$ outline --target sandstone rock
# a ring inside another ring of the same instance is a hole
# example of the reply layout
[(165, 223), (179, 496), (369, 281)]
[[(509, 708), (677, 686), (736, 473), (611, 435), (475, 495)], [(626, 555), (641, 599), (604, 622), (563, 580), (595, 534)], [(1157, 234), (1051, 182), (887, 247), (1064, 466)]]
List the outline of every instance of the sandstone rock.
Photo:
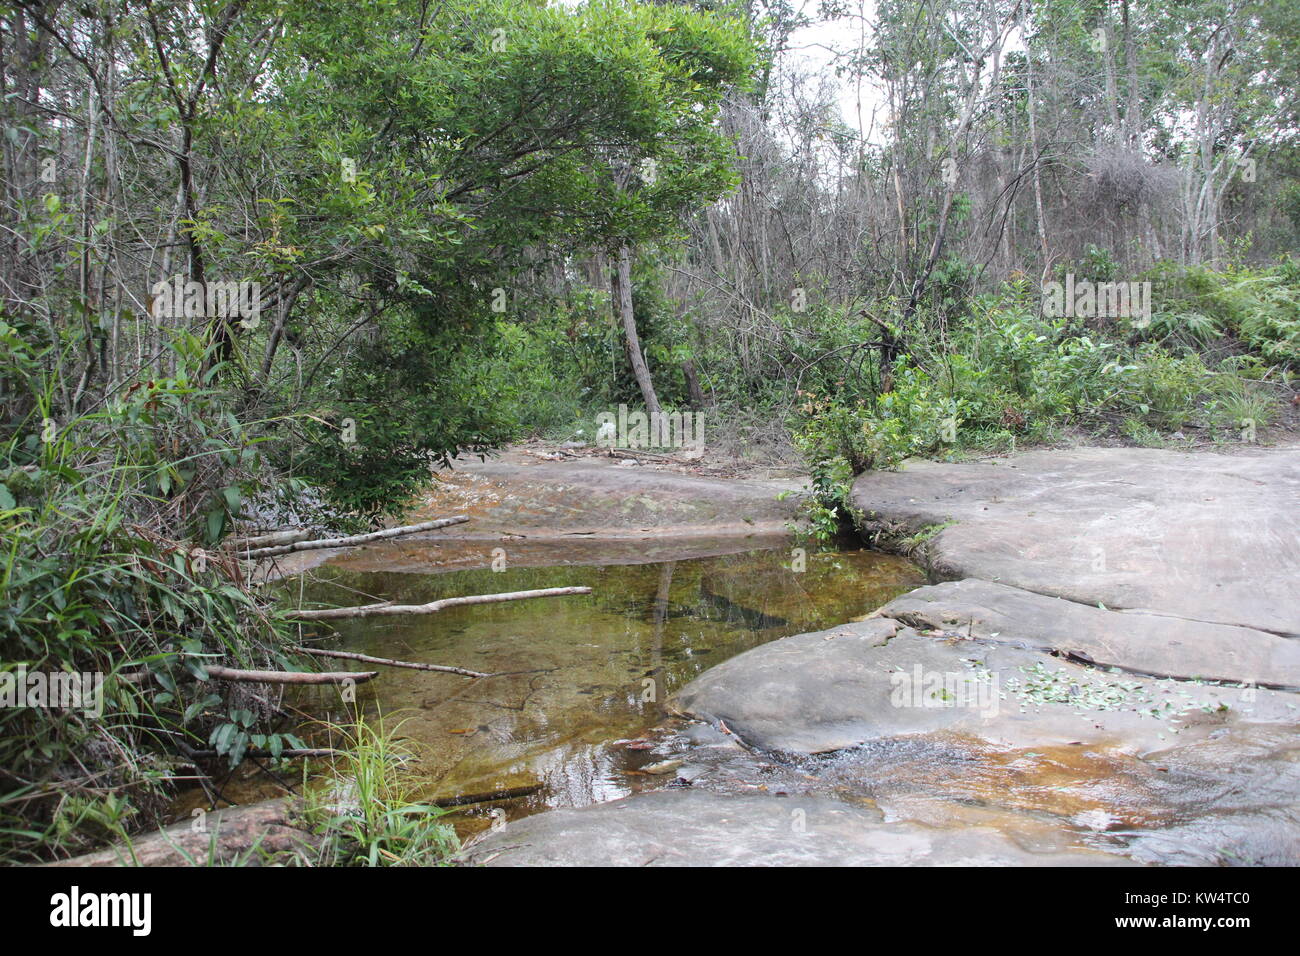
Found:
[(276, 854), (299, 854), (311, 859), (318, 843), (314, 835), (298, 827), (293, 819), (296, 804), (287, 798), (221, 809), (207, 813), (203, 820), (203, 829), (197, 831), (189, 819), (135, 838), (129, 847), (121, 846), (50, 864), (54, 866), (179, 866), (241, 863), (255, 865)]
[(879, 613), (920, 629), (938, 629), (980, 639), (1056, 652), (1107, 667), (1115, 666), (1147, 675), (1250, 683), (1300, 690), (1300, 642), (1268, 632), (1139, 612), (1116, 612), (976, 579), (966, 579), (917, 589), (888, 603)]
[(972, 577), (1108, 608), (1147, 610), (1195, 620), (1250, 627), (1290, 636), (1300, 636), (1300, 448), (1265, 449), (1233, 456), (1151, 449), (1082, 448), (1032, 452), (1001, 461), (948, 464), (917, 461), (900, 472), (871, 472), (858, 478), (852, 499), (874, 525), (911, 532), (952, 521), (929, 542), (929, 562), (944, 579)]
[(678, 790), (647, 794), (585, 808), (552, 811), (507, 824), (467, 850), (468, 863), (493, 866), (954, 866), (1116, 865), (1126, 860), (1084, 848), (1037, 853), (1023, 847), (992, 828), (968, 827), (950, 830), (904, 822), (886, 823), (876, 811), (823, 797), (725, 796), (698, 791)]
[(723, 725), (749, 746), (788, 757), (827, 753), (891, 738), (940, 732), (965, 735), (1005, 748), (1041, 747), (1073, 743), (1102, 743), (1136, 754), (1164, 748), (1177, 734), (1188, 740), (1240, 722), (1290, 724), (1300, 721), (1296, 695), (1273, 691), (1153, 679), (1132, 674), (1115, 674), (1010, 645), (923, 636), (888, 619), (877, 618), (855, 625), (782, 639), (741, 654), (707, 671), (676, 694), (672, 703), (682, 713)]

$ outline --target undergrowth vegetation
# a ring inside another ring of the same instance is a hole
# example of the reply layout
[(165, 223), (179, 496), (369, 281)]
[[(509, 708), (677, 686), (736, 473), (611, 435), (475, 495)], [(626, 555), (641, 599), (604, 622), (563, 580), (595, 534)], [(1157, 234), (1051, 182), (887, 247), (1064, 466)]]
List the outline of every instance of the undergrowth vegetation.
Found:
[[(1038, 286), (1021, 276), (982, 294), (951, 293), (916, 317), (898, 357), (883, 371), (878, 362), (879, 317), (897, 314), (899, 303), (890, 300), (847, 308), (816, 307), (773, 317), (782, 333), (758, 365), (746, 368), (728, 340), (700, 332), (684, 355), (702, 370), (712, 405), (704, 409), (710, 448), (725, 447), (756, 415), (776, 426), (767, 460), (779, 460), (781, 447), (793, 448), (810, 476), (812, 532), (825, 539), (850, 519), (846, 494), (853, 477), (869, 469), (893, 469), (910, 456), (949, 458), (1069, 441), (1154, 445), (1252, 441), (1285, 413), (1300, 358), (1300, 267), (1288, 259), (1271, 268), (1214, 270), (1160, 265), (1141, 278), (1154, 287), (1151, 321), (1043, 316)], [(514, 330), (512, 370), (528, 379), (531, 393), (550, 396), (515, 434), (590, 441), (596, 413), (636, 399), (607, 311), (593, 310), (577, 320), (569, 313)], [(665, 374), (661, 393), (670, 407), (690, 407), (684, 384)], [(1096, 250), (1076, 273), (1107, 281), (1113, 270)]]
[(1037, 298), (1024, 281), (1007, 283), (995, 293), (973, 298), (965, 315), (914, 334), (907, 350), (874, 382), (857, 367), (832, 380), (824, 373), (800, 391), (790, 431), (812, 474), (812, 516), (818, 536), (847, 518), (847, 491), (853, 477), (868, 469), (893, 469), (910, 456), (950, 458), (969, 453), (1002, 453), (1029, 445), (1066, 441), (1117, 442), (1156, 446), (1194, 442), (1252, 442), (1289, 407), (1300, 356), (1295, 352), (1300, 326), (1300, 273), (1289, 261), (1275, 269), (1255, 271), (1156, 270), (1155, 297), (1159, 308), (1149, 322), (1055, 318), (1040, 315)]
[(0, 362), (12, 373), (8, 425), (0, 452), (0, 534), (6, 554), (0, 581), (0, 658), (11, 691), (25, 685), (25, 675), (86, 675), (96, 688), (79, 707), (0, 707), (0, 768), (7, 786), (0, 800), (0, 855), (21, 859), (28, 853), (75, 853), (154, 816), (172, 792), (171, 782), (191, 750), (215, 750), (219, 760), (237, 763), (250, 746), (278, 752), (301, 744), (291, 733), (269, 728), (279, 706), (253, 685), (209, 683), (205, 663), (235, 660), (251, 667), (292, 667), (287, 627), (250, 588), (237, 562), (215, 548), (264, 474), (259, 424), (239, 422), (219, 390), (201, 386), (182, 356), (176, 377), (138, 383), (111, 397), (101, 409), (58, 424), (47, 415), (58, 381), (39, 372), (30, 342), (0, 322)]

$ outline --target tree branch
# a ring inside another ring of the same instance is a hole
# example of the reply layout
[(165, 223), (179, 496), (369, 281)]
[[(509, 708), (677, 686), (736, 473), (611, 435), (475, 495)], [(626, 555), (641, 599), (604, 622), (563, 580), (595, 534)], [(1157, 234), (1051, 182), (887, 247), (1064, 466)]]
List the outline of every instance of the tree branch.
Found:
[(359, 653), (298, 646), (293, 648), (296, 652), (315, 656), (352, 660), (364, 663), (426, 671), (451, 673), (474, 678), (486, 678), (494, 675), (458, 667), (382, 658)]
[(424, 614), (435, 613), (450, 607), (487, 604), (544, 597), (589, 594), (592, 588), (581, 586), (572, 586), (482, 595), (474, 595), (445, 598), (420, 605), (396, 605), (389, 602), (352, 607), (289, 611), (287, 615), (296, 620), (314, 621), (408, 614)]
[(234, 682), (306, 685), (339, 684), (351, 681), (358, 683), (366, 682), (378, 676), (378, 671), (358, 672), (300, 672), (234, 669), (219, 665), (207, 665), (206, 669), (209, 679), (225, 680)]
[(253, 549), (242, 553), (241, 557), (252, 560), (256, 560), (293, 552), (321, 549), (348, 547), (436, 529), (466, 522), (470, 519), (466, 516), (460, 515), (416, 524), (386, 529), (357, 535), (334, 538), (292, 542), (285, 544)]

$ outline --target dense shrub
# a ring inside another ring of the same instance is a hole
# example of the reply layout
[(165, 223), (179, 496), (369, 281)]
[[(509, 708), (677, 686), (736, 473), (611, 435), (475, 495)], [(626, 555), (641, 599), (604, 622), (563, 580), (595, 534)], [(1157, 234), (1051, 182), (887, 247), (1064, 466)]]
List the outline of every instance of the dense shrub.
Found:
[(94, 700), (81, 707), (0, 707), (0, 859), (79, 850), (154, 818), (185, 747), (212, 748), (235, 764), (250, 745), (278, 750), (295, 739), (267, 729), (276, 705), (249, 691), (252, 685), (226, 684), (220, 693), (203, 680), (206, 663), (225, 661), (248, 666), (289, 667), (287, 630), (244, 584), (238, 565), (210, 550), (257, 484), (261, 465), (255, 429), (226, 412), (230, 397), (196, 386), (186, 367), (187, 343), (180, 343), (182, 370), (176, 377), (133, 384), (98, 412), (59, 422), (50, 413), (55, 393), (36, 372), (35, 356), (13, 328), (0, 322), (0, 366), (25, 371), (8, 382), (7, 407), (30, 409), (23, 419), (10, 418), (0, 453), (0, 534), (6, 555), (0, 587), (0, 657), (5, 677), (16, 686), (22, 673), (101, 675), (102, 713)]
[[(1056, 439), (1067, 431), (1155, 443), (1191, 423), (1233, 440), (1243, 425), (1262, 426), (1271, 418), (1273, 402), (1240, 372), (1275, 360), (1285, 365), (1294, 341), (1292, 306), (1296, 288), (1287, 282), (1290, 266), (1264, 276), (1221, 276), (1196, 270), (1180, 276), (1188, 289), (1180, 300), (1206, 310), (1218, 327), (1259, 351), (1210, 364), (1183, 339), (1155, 334), (1165, 341), (1138, 341), (1118, 326), (1109, 332), (1086, 328), (1079, 320), (1037, 316), (1023, 283), (1006, 285), (999, 294), (976, 299), (961, 322), (950, 325), (946, 338), (920, 332), (910, 338), (910, 351), (895, 362), (888, 391), (875, 392), (859, 378), (821, 379), (822, 389), (802, 390), (791, 425), (794, 441), (812, 473), (814, 527), (820, 534), (847, 516), (847, 489), (853, 476), (866, 470), (892, 468), (911, 455), (950, 455), (968, 448), (1004, 448)], [(1098, 277), (1111, 272), (1100, 254), (1092, 264)]]
[(1158, 308), (1152, 324), (1153, 333), (1161, 337), (1200, 344), (1227, 335), (1239, 340), (1245, 348), (1259, 355), (1264, 362), (1293, 370), (1300, 368), (1300, 263), (1288, 258), (1271, 269), (1255, 270), (1235, 268), (1220, 272), (1204, 267), (1181, 268), (1168, 263), (1151, 271)]

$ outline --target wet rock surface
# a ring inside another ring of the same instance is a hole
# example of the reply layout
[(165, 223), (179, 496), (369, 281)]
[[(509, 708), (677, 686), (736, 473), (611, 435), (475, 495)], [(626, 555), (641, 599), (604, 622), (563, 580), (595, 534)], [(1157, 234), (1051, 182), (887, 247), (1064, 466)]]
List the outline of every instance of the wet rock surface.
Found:
[(1085, 848), (1029, 850), (993, 828), (974, 826), (955, 831), (908, 822), (886, 822), (878, 811), (823, 797), (728, 796), (701, 791), (681, 790), (654, 793), (575, 810), (558, 810), (508, 824), (468, 850), (467, 862), (486, 865), (563, 866), (916, 866), (1105, 865), (1123, 861)]
[[(928, 562), (943, 582), (898, 597), (866, 620), (765, 644), (714, 667), (678, 692), (673, 702), (682, 717), (703, 722), (667, 734), (660, 746), (683, 761), (671, 791), (513, 823), (471, 850), (476, 863), (669, 863), (870, 864), (1075, 863), (1081, 859), (1180, 865), (1297, 865), (1300, 859), (1300, 656), (1300, 451), (1277, 448), (1233, 456), (1124, 449), (1035, 452), (995, 463), (919, 464), (900, 473), (863, 476), (854, 497), (876, 528), (907, 536), (943, 525), (928, 541)], [(803, 805), (809, 818), (824, 815), (823, 840), (790, 830), (790, 811)]]

